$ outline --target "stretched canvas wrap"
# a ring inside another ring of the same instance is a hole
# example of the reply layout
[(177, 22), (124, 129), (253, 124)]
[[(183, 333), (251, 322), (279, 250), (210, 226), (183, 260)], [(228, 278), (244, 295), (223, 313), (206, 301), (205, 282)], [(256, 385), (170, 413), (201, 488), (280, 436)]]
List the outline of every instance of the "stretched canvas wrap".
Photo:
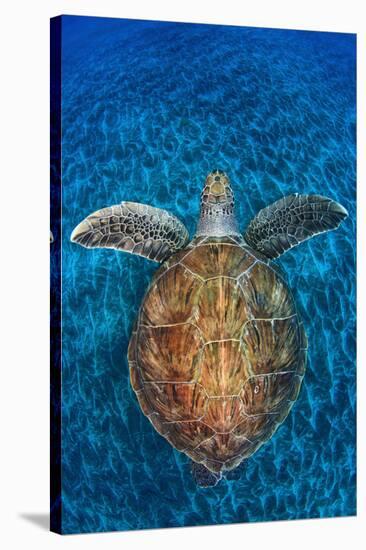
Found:
[(61, 534), (343, 516), (356, 514), (355, 369), (355, 268), (356, 196), (355, 120), (356, 36), (349, 34), (71, 16), (59, 16), (51, 21), (51, 529)]

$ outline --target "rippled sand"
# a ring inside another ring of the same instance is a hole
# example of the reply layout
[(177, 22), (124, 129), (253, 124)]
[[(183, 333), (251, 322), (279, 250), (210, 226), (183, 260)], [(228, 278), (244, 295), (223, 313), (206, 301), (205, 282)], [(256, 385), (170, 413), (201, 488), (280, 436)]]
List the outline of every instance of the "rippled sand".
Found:
[[(63, 258), (63, 373), (63, 531), (68, 533), (349, 515), (355, 514), (355, 35), (199, 25), (66, 17), (63, 21)], [(93, 210), (125, 200), (139, 201), (171, 210), (183, 220), (193, 236), (198, 214), (200, 193), (206, 173), (217, 167), (227, 171), (233, 183), (242, 229), (259, 209), (290, 192), (325, 194), (339, 201), (351, 214), (338, 231), (318, 237), (286, 254), (279, 262), (288, 275), (309, 339), (309, 364), (299, 399), (276, 435), (245, 463), (238, 480), (223, 481), (213, 489), (198, 489), (193, 482), (187, 457), (177, 452), (156, 432), (140, 410), (129, 383), (126, 353), (132, 325), (145, 291), (157, 265), (137, 257), (110, 250), (85, 250), (68, 241), (75, 225)]]

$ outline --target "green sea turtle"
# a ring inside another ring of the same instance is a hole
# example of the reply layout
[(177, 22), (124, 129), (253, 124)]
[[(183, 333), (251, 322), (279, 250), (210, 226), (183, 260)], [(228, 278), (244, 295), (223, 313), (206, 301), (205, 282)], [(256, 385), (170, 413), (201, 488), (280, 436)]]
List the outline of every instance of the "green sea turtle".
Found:
[(131, 337), (128, 353), (131, 382), (142, 410), (157, 431), (177, 449), (192, 459), (192, 471), (199, 486), (213, 486), (269, 439), (286, 417), (298, 395), (306, 365), (307, 339), (291, 293), (280, 271), (270, 261), (312, 236), (336, 228), (347, 215), (346, 210), (337, 202), (319, 195), (292, 194), (282, 198), (259, 212), (242, 235), (234, 211), (234, 195), (227, 175), (217, 169), (207, 176), (201, 197), (201, 210), (196, 234), (190, 242), (188, 232), (183, 223), (167, 211), (138, 203), (126, 202), (100, 210), (90, 215), (75, 228), (70, 240), (88, 248), (105, 247), (137, 254), (160, 263), (141, 306)]

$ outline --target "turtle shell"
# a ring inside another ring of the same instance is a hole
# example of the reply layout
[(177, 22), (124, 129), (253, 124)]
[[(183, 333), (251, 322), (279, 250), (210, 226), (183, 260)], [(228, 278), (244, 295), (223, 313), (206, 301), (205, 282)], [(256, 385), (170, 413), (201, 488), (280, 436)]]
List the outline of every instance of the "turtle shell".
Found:
[(130, 343), (128, 352), (131, 382), (142, 410), (157, 431), (177, 449), (216, 473), (235, 468), (245, 458), (249, 457), (271, 436), (286, 417), (298, 395), (306, 365), (306, 337), (291, 294), (282, 276), (254, 251), (232, 238), (197, 238), (185, 249), (171, 257), (156, 273), (143, 301)]

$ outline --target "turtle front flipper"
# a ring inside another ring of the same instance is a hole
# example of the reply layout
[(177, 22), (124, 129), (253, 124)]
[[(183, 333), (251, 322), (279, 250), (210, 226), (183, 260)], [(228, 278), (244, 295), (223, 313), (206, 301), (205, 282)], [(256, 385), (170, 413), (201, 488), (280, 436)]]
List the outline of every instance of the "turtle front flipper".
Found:
[(244, 239), (249, 246), (263, 254), (270, 259), (275, 259), (291, 248), (320, 233), (336, 229), (348, 215), (347, 211), (338, 203), (328, 198), (318, 195), (307, 195), (291, 194), (273, 203), (260, 211), (250, 223), (244, 235)]
[(121, 204), (101, 209), (88, 216), (75, 228), (70, 240), (87, 248), (111, 248), (139, 255), (157, 262), (162, 262), (187, 244), (189, 239), (188, 231), (179, 219), (165, 210), (142, 204), (131, 202), (122, 202)]

